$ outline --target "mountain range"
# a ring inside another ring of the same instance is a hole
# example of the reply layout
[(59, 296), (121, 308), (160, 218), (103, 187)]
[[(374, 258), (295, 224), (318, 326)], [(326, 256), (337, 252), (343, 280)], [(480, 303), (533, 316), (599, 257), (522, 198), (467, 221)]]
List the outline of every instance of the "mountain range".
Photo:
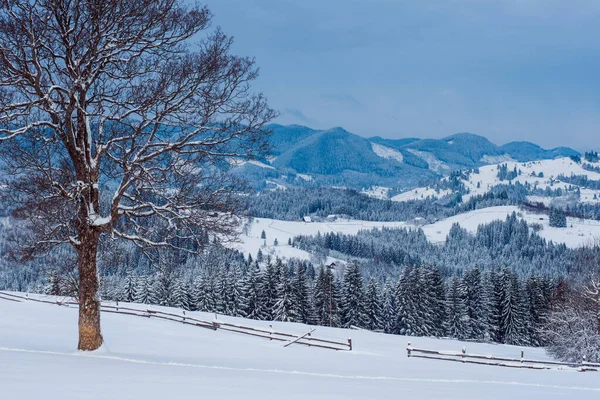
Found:
[(285, 126), (274, 124), (268, 127), (272, 133), (269, 139), (272, 156), (259, 162), (246, 163), (236, 168), (236, 172), (254, 184), (257, 188), (285, 186), (341, 186), (359, 189), (377, 186), (383, 186), (400, 190), (416, 186), (459, 169), (472, 168), (508, 161), (522, 162), (580, 155), (578, 151), (565, 147), (546, 149), (530, 142), (513, 142), (498, 146), (482, 136), (470, 133), (459, 133), (439, 139), (421, 139), (415, 138), (389, 139), (378, 137), (367, 138), (351, 133), (340, 127), (324, 130), (317, 130), (298, 125)]

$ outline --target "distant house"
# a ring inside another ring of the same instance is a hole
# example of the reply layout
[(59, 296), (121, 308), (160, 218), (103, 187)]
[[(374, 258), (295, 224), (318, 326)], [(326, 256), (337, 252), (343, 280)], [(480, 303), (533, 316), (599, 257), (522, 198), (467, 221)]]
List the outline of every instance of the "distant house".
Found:
[(304, 216), (303, 219), (304, 222), (308, 223), (312, 222), (312, 220), (310, 216)]
[(338, 216), (333, 214), (332, 215), (328, 215), (326, 219), (329, 222), (333, 222), (337, 220), (338, 218)]

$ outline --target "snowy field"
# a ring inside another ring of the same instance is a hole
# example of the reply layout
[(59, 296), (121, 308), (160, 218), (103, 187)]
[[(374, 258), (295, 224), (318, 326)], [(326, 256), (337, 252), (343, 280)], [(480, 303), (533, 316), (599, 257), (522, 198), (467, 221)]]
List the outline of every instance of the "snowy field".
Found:
[[(558, 159), (533, 161), (524, 163), (515, 161), (503, 163), (507, 165), (508, 171), (512, 171), (515, 167), (523, 173), (511, 181), (513, 182), (528, 183), (541, 189), (549, 187), (553, 189), (569, 187), (571, 185), (555, 181), (561, 173), (566, 176), (575, 175), (585, 175), (591, 180), (600, 180), (600, 174), (586, 170), (569, 158), (556, 158)], [(498, 170), (498, 163), (480, 167), (478, 173), (472, 173), (468, 180), (462, 180), (466, 187), (470, 190), (469, 194), (463, 196), (463, 201), (467, 201), (470, 197), (486, 193), (493, 187), (500, 184), (507, 184), (509, 181), (500, 181), (497, 176)], [(393, 197), (392, 201), (403, 201), (424, 199), (429, 196), (436, 198), (442, 197), (449, 193), (443, 190), (439, 194), (430, 188), (423, 187), (413, 189)], [(581, 202), (598, 202), (598, 199), (594, 199), (594, 195), (600, 196), (600, 191), (582, 189)], [(536, 176), (541, 172), (543, 177)], [(596, 162), (592, 165), (599, 166)]]
[[(347, 234), (355, 234), (360, 230), (386, 226), (391, 227), (397, 227), (410, 226), (403, 222), (385, 222), (350, 220), (346, 220), (327, 222), (286, 221), (263, 218), (255, 218), (245, 231), (240, 235), (239, 242), (230, 244), (230, 246), (254, 257), (260, 248), (265, 256), (269, 253), (272, 257), (289, 258), (310, 259), (310, 254), (304, 251), (288, 245), (288, 240), (300, 235), (315, 235), (319, 233), (337, 232)], [(262, 230), (266, 231), (266, 239), (261, 239)], [(276, 238), (279, 245), (273, 245)]]
[[(315, 235), (319, 233), (336, 232), (347, 234), (355, 234), (361, 230), (385, 227), (400, 227), (417, 228), (406, 222), (386, 222), (351, 220), (346, 220), (327, 222), (314, 222), (286, 221), (263, 218), (256, 218), (240, 236), (239, 242), (231, 243), (230, 246), (254, 257), (260, 248), (265, 256), (269, 254), (273, 257), (306, 259), (310, 261), (311, 255), (307, 252), (288, 245), (288, 240), (299, 235)], [(537, 223), (544, 227), (538, 234), (543, 237), (556, 243), (563, 243), (572, 248), (595, 244), (600, 241), (600, 221), (567, 218), (567, 228), (550, 228), (548, 216), (543, 214), (535, 214), (519, 210), (517, 206), (500, 206), (476, 210), (455, 216), (421, 227), (429, 240), (434, 243), (444, 242), (454, 222), (474, 234), (480, 224), (486, 224), (496, 220), (505, 220), (508, 215), (516, 212), (530, 224)], [(266, 231), (266, 239), (261, 239), (262, 230)], [(279, 245), (273, 245), (276, 238)], [(335, 260), (330, 258), (329, 262)]]
[(476, 210), (451, 217), (433, 224), (423, 226), (422, 228), (430, 241), (437, 243), (445, 241), (446, 237), (454, 223), (458, 223), (462, 227), (473, 233), (476, 232), (477, 228), (480, 224), (486, 224), (496, 220), (505, 220), (507, 216), (515, 212), (529, 224), (536, 223), (540, 224), (544, 227), (537, 233), (548, 240), (552, 240), (556, 243), (564, 243), (569, 247), (574, 248), (588, 245), (592, 245), (600, 241), (600, 221), (590, 220), (585, 220), (567, 217), (567, 228), (555, 228), (549, 226), (549, 219), (547, 215), (530, 213), (521, 210), (515, 206), (500, 206), (498, 207), (492, 207)]
[[(123, 315), (103, 314), (104, 347), (93, 353), (79, 353), (75, 351), (77, 339), (77, 310), (53, 305), (29, 302), (16, 303), (0, 299), (0, 394), (6, 399), (103, 399), (196, 399), (200, 398), (264, 400), (269, 399), (417, 399), (425, 400), (541, 399), (545, 400), (575, 398), (579, 400), (600, 398), (600, 372), (578, 372), (571, 370), (529, 370), (473, 365), (444, 361), (407, 358), (405, 351), (408, 340), (416, 347), (442, 350), (459, 351), (464, 345), (470, 353), (519, 358), (522, 347), (466, 343), (448, 340), (396, 336), (369, 332), (318, 327), (314, 334), (323, 337), (345, 340), (349, 336), (353, 338), (354, 350), (338, 352), (295, 345), (285, 347), (279, 342), (222, 331), (213, 331), (172, 322)], [(305, 325), (274, 322), (274, 328), (299, 333), (308, 331)], [(220, 320), (234, 321), (253, 326), (267, 327), (269, 323), (218, 316)], [(547, 359), (542, 349), (523, 348), (528, 358)], [(202, 313), (191, 313), (210, 320), (215, 316)]]

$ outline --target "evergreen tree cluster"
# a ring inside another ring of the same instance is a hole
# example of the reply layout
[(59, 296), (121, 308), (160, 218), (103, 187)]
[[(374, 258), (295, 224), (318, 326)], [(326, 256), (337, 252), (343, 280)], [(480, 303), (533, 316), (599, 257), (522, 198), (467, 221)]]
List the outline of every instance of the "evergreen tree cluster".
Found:
[(562, 209), (553, 207), (551, 207), (549, 213), (549, 223), (551, 227), (563, 228), (567, 227), (567, 222), (565, 213)]
[(553, 280), (537, 276), (522, 278), (507, 268), (484, 272), (478, 267), (464, 271), (462, 276), (454, 275), (445, 280), (437, 267), (413, 265), (404, 269), (399, 279), (382, 285), (374, 279), (364, 280), (358, 264), (348, 264), (342, 272), (328, 267), (320, 267), (317, 273), (309, 262), (295, 261), (285, 264), (279, 259), (261, 266), (256, 262), (220, 269), (215, 274), (203, 273), (193, 278), (162, 271), (153, 275), (137, 275), (129, 269), (123, 279), (114, 282), (111, 288), (105, 288), (106, 296), (114, 300), (171, 306), (187, 310), (211, 312), (260, 320), (270, 320), (374, 330), (395, 334), (495, 341), (501, 343), (538, 346), (544, 344), (539, 331), (556, 291)]
[(600, 260), (600, 247), (571, 249), (562, 244), (556, 244), (541, 237), (514, 213), (507, 217), (505, 221), (495, 221), (479, 226), (475, 234), (470, 233), (456, 224), (452, 226), (444, 243), (431, 243), (421, 229), (395, 228), (385, 228), (361, 231), (356, 235), (347, 235), (333, 232), (322, 235), (296, 237), (292, 243), (299, 248), (314, 253), (322, 250), (338, 258), (358, 259), (367, 275), (382, 279), (388, 276), (397, 276), (401, 268), (408, 265), (425, 263), (437, 265), (444, 276), (448, 276), (477, 264), (486, 269), (502, 266), (507, 266), (522, 275), (537, 274), (559, 277), (571, 272), (587, 268)]

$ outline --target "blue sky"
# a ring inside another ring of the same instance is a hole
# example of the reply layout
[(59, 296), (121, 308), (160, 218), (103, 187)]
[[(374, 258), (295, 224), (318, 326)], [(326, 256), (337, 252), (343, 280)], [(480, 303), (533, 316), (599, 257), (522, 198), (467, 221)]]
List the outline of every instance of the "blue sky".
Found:
[(547, 147), (565, 145), (581, 149), (600, 147), (600, 1), (594, 0), (210, 0), (205, 0), (214, 15), (213, 23), (235, 38), (235, 53), (256, 57), (262, 74), (254, 87), (267, 95), (272, 106), (281, 112), (279, 123), (295, 123), (323, 129), (338, 126), (363, 136), (406, 137), (441, 137), (459, 132), (478, 133), (499, 144), (515, 140), (528, 140)]

